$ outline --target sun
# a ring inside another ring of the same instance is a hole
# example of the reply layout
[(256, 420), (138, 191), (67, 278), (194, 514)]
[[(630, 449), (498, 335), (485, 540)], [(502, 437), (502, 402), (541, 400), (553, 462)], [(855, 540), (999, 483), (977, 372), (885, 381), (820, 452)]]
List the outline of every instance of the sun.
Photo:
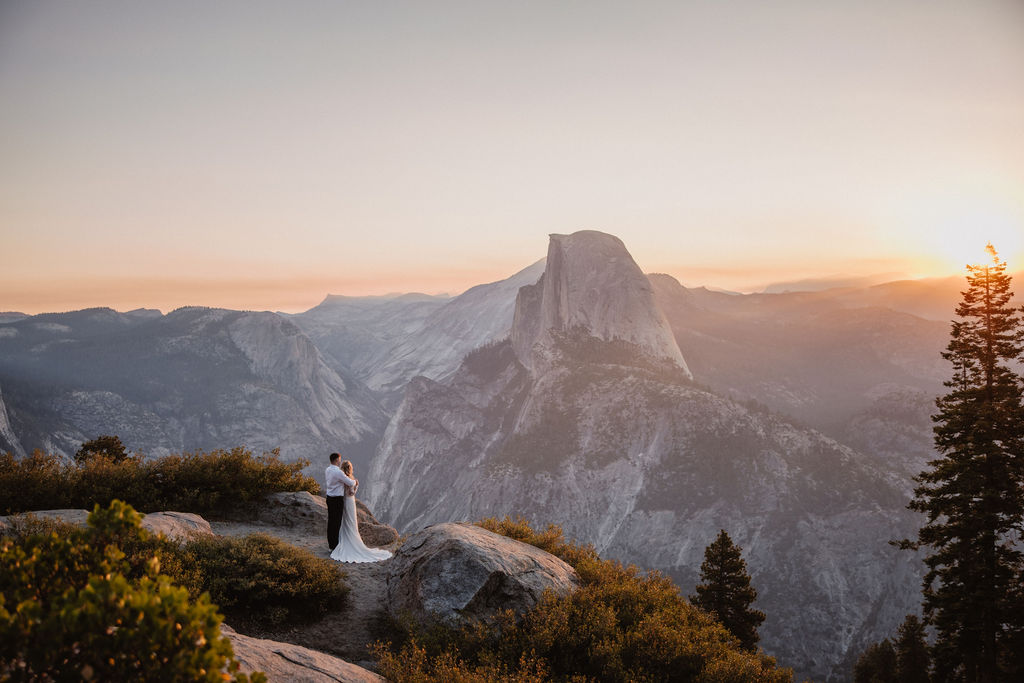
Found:
[(954, 269), (961, 270), (967, 265), (987, 264), (992, 258), (985, 248), (990, 243), (1004, 259), (1011, 254), (1017, 254), (1023, 246), (1021, 236), (1024, 231), (1024, 226), (1015, 226), (1003, 216), (979, 212), (950, 217), (945, 224), (937, 225), (934, 246), (940, 257)]
[(1024, 268), (1024, 211), (1002, 203), (979, 201), (956, 201), (944, 200), (927, 212), (927, 217), (921, 216), (908, 231), (912, 247), (917, 253), (922, 269), (928, 275), (945, 275), (962, 273), (966, 265), (988, 264), (992, 256), (986, 252), (986, 245), (993, 244), (1001, 260), (1006, 260), (1011, 271)]

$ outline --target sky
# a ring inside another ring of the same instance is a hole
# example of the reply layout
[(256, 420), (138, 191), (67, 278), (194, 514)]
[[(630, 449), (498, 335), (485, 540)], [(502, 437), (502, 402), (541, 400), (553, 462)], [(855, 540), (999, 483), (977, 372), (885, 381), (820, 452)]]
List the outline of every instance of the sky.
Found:
[(594, 229), (618, 235), (645, 272), (667, 272), (685, 284), (752, 292), (778, 281), (873, 275), (889, 278), (949, 275), (978, 260), (990, 239), (1016, 271), (1024, 262), (1024, 3), (1017, 0), (758, 0), (721, 2), (562, 0), (389, 2), (146, 2), (0, 1), (0, 311), (45, 312), (99, 306), (170, 309), (189, 304), (302, 312), (330, 294), (458, 293), (473, 285), (502, 279), (545, 256), (549, 234)]

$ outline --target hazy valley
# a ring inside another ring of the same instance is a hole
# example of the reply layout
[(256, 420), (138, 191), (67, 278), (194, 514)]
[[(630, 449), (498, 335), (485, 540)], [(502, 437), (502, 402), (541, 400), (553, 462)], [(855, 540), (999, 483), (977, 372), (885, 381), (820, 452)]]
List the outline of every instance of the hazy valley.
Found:
[(931, 411), (949, 370), (941, 357), (958, 291), (956, 280), (916, 281), (815, 291), (739, 295), (684, 287), (668, 275), (644, 275), (620, 241), (601, 232), (552, 237), (547, 258), (500, 282), (477, 286), (459, 296), (327, 297), (319, 306), (297, 315), (186, 308), (167, 313), (102, 309), (32, 316), (0, 315), (0, 449), (23, 454), (37, 448), (70, 456), (84, 439), (117, 433), (130, 448), (154, 457), (176, 451), (246, 445), (257, 450), (279, 447), (287, 459), (312, 459), (310, 473), (320, 475), (325, 454), (340, 449), (357, 464), (373, 513), (406, 534), (436, 522), (518, 513), (539, 524), (551, 522), (610, 557), (669, 572), (685, 592), (692, 589), (703, 549), (722, 527), (742, 546), (767, 619), (761, 644), (788, 666), (821, 680), (844, 675), (864, 644), (886, 636), (919, 601), (918, 563), (886, 542), (910, 534), (918, 523), (905, 508), (912, 477), (931, 455)]

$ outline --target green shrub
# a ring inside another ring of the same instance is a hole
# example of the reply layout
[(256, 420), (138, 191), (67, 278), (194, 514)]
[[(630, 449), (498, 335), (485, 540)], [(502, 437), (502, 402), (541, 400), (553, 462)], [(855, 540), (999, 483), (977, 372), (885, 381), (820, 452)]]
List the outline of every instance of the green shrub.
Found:
[[(278, 626), (287, 623), (309, 622), (341, 609), (349, 591), (344, 582), (344, 573), (339, 564), (266, 535), (256, 534), (240, 538), (224, 537), (199, 537), (181, 543), (161, 535), (152, 535), (141, 529), (130, 528), (112, 536), (108, 526), (102, 537), (93, 531), (93, 541), (82, 547), (93, 548), (98, 537), (104, 545), (116, 545), (124, 555), (120, 569), (128, 580), (143, 579), (155, 557), (161, 572), (179, 586), (186, 588), (194, 600), (205, 594), (234, 625)], [(18, 543), (34, 535), (49, 534), (75, 539), (81, 536), (82, 530), (77, 526), (57, 520), (35, 518), (31, 514), (12, 519), (3, 535)], [(104, 509), (95, 514), (107, 514)]]
[(575, 568), (579, 574), (582, 569), (581, 579), (586, 583), (593, 579), (589, 574), (604, 565), (593, 546), (589, 544), (583, 545), (565, 541), (562, 529), (557, 525), (549, 524), (544, 531), (534, 530), (526, 519), (520, 517), (513, 519), (507, 516), (500, 521), (495, 518), (488, 518), (476, 523), (481, 527), (490, 531), (539, 548), (558, 557)]
[[(34, 534), (0, 539), (0, 680), (224, 680), (249, 681), (245, 674), (238, 674), (230, 642), (219, 634), (221, 616), (205, 596), (191, 603), (186, 590), (173, 585), (168, 577), (158, 574), (158, 561), (151, 557), (140, 579), (127, 579), (130, 567), (117, 543), (124, 540), (144, 541), (148, 536), (139, 526), (139, 517), (131, 507), (115, 500), (105, 511), (96, 506), (89, 518), (89, 529), (61, 529), (65, 533)], [(264, 675), (256, 673), (252, 681), (265, 681)]]
[(185, 510), (202, 514), (221, 511), (242, 503), (254, 501), (271, 492), (304, 490), (319, 494), (319, 483), (301, 473), (308, 461), (283, 462), (277, 449), (257, 457), (247, 449), (239, 447), (229, 450), (177, 454), (154, 460), (143, 460), (132, 457), (116, 460), (96, 451), (76, 464), (39, 451), (19, 460), (9, 453), (0, 455), (0, 514), (9, 514), (47, 508), (91, 508), (95, 503), (105, 506), (115, 499), (123, 500), (142, 511)]
[(103, 435), (91, 440), (84, 442), (74, 456), (75, 461), (81, 463), (97, 455), (101, 455), (114, 462), (120, 462), (130, 457), (119, 437), (111, 435)]
[(265, 534), (255, 534), (240, 538), (218, 537), (193, 539), (184, 545), (179, 566), (184, 569), (195, 569), (197, 576), (182, 577), (182, 582), (195, 592), (208, 592), (211, 598), (234, 623), (276, 626), (286, 623), (315, 620), (341, 607), (350, 589), (343, 583), (344, 574), (337, 562), (314, 555)]
[(434, 683), (441, 680), (447, 683), (545, 683), (551, 680), (550, 673), (539, 659), (524, 656), (513, 669), (498, 662), (490, 662), (473, 665), (468, 664), (449, 649), (435, 656), (429, 655), (426, 649), (413, 640), (398, 652), (393, 652), (383, 645), (377, 644), (372, 648), (380, 670), (393, 683)]
[(771, 657), (741, 651), (735, 638), (705, 613), (691, 606), (668, 578), (657, 572), (642, 573), (635, 567), (601, 559), (592, 547), (566, 542), (560, 528), (551, 524), (543, 531), (534, 531), (524, 519), (486, 519), (479, 526), (536, 546), (564, 559), (578, 571), (582, 586), (567, 596), (547, 593), (533, 609), (519, 617), (507, 611), (492, 625), (476, 624), (456, 630), (396, 623), (395, 644), (379, 644), (376, 651), (382, 675), (397, 683), (442, 679), (465, 681), (518, 680), (601, 681), (691, 681), (697, 683), (791, 683), (792, 671), (778, 668)]
[(44, 504), (52, 510), (71, 507), (71, 472), (74, 468), (57, 456), (45, 454), (37, 450), (30, 455), (19, 459), (9, 452), (0, 454), (0, 514), (7, 515), (14, 513), (38, 509)]

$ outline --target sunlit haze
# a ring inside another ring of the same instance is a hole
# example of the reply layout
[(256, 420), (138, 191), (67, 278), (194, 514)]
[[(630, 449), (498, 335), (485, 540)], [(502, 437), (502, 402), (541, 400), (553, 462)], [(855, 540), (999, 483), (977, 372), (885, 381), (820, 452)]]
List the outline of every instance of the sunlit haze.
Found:
[(355, 295), (410, 291), (458, 293), (473, 285), (503, 278), (545, 256), (548, 234), (594, 229), (620, 236), (644, 271), (669, 273), (687, 285), (754, 291), (778, 281), (887, 274), (902, 277), (950, 275), (981, 259), (990, 240), (1015, 271), (1024, 266), (1024, 7), (1020, 0), (662, 2), (45, 2), (22, 1), (0, 4), (0, 309), (34, 313), (97, 306), (171, 308), (192, 304), (293, 311), (309, 309), (329, 293)]

